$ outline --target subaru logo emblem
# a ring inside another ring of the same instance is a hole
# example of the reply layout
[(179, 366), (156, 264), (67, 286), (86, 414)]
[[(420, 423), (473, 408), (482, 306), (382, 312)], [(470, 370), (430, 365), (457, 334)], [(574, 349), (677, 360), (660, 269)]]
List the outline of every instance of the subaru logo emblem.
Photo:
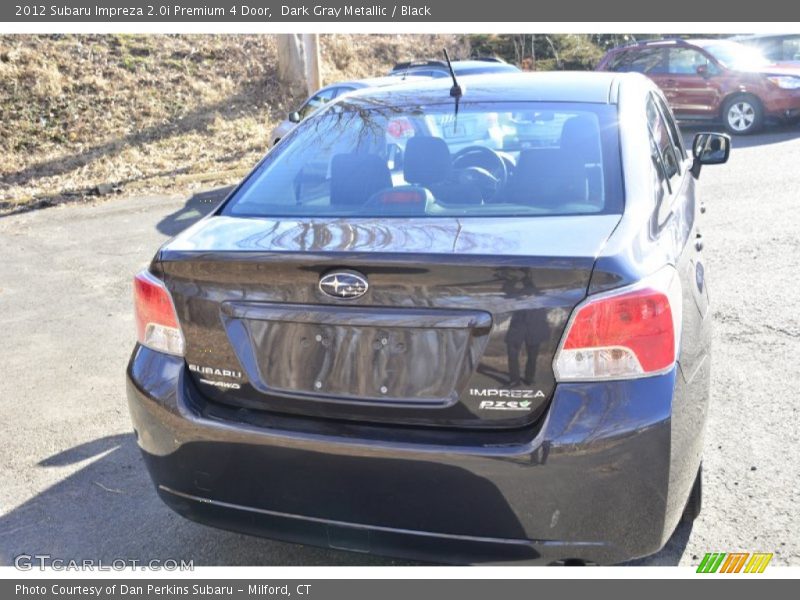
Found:
[(329, 296), (342, 299), (355, 299), (364, 295), (367, 291), (369, 286), (366, 277), (356, 272), (340, 270), (331, 272), (321, 277), (319, 284), (320, 291)]

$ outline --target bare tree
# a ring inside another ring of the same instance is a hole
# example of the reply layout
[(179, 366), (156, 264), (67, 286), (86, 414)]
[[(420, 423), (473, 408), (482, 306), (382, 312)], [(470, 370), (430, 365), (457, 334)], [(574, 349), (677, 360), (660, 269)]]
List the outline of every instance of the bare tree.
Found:
[(278, 75), (281, 82), (295, 90), (306, 89), (307, 85), (306, 72), (306, 63), (302, 40), (300, 34), (277, 34), (277, 41)]
[(561, 69), (562, 65), (558, 52), (555, 46), (549, 36), (545, 35), (545, 38), (549, 45), (554, 56), (556, 61), (556, 65), (558, 69)]
[(322, 82), (320, 66), (320, 58), (318, 34), (302, 34), (304, 48), (307, 86), (309, 95), (313, 94), (314, 92), (322, 87)]

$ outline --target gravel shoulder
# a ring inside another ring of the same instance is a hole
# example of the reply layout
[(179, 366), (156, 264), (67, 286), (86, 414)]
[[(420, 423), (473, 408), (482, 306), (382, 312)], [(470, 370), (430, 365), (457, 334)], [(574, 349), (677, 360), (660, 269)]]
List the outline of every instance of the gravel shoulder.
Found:
[[(159, 244), (207, 211), (221, 195), (214, 191), (189, 198), (161, 197), (122, 198), (94, 205), (68, 205), (0, 219), (0, 331), (3, 337), (3, 375), (0, 379), (0, 537), (0, 564), (10, 564), (17, 554), (45, 553), (61, 558), (193, 559), (196, 565), (293, 565), (398, 564), (388, 559), (274, 542), (211, 529), (177, 517), (158, 501), (143, 467), (131, 431), (124, 391), (124, 369), (133, 344), (130, 275), (145, 266)], [(774, 551), (773, 565), (800, 565), (800, 424), (797, 399), (800, 375), (793, 358), (800, 356), (800, 214), (800, 130), (780, 129), (736, 141), (729, 165), (703, 170), (699, 186), (708, 209), (702, 226), (715, 321), (712, 402), (706, 437), (704, 510), (693, 528), (681, 527), (663, 551), (635, 565), (695, 565), (706, 551)]]

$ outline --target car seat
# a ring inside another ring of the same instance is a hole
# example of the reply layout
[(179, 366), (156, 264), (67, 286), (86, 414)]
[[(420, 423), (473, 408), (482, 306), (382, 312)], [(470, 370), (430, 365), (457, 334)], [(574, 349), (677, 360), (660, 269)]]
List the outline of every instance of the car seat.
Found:
[(404, 158), (404, 180), (410, 184), (425, 187), (431, 192), (437, 203), (444, 206), (481, 204), (482, 198), (480, 191), (475, 185), (465, 184), (452, 179), (452, 159), (449, 148), (444, 140), (437, 137), (415, 136), (407, 140)]
[(559, 148), (535, 148), (523, 150), (520, 154), (514, 173), (509, 183), (507, 194), (509, 201), (554, 211), (570, 204), (602, 203), (602, 178), (599, 129), (595, 120), (588, 116), (581, 115), (570, 118), (563, 124)]
[(385, 160), (378, 155), (370, 154), (345, 153), (334, 155), (331, 160), (330, 175), (330, 205), (338, 207), (362, 207), (370, 197), (379, 191), (392, 186), (391, 174)]

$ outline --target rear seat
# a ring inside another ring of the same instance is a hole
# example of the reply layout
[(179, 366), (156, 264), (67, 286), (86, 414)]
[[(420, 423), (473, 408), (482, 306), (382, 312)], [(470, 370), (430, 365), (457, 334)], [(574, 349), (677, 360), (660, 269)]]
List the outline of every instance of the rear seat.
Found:
[(603, 199), (603, 186), (599, 131), (596, 122), (590, 117), (576, 116), (564, 122), (559, 148), (534, 148), (521, 151), (513, 176), (509, 182), (508, 201), (546, 209), (557, 209), (561, 206), (572, 203), (590, 203), (601, 207)]

